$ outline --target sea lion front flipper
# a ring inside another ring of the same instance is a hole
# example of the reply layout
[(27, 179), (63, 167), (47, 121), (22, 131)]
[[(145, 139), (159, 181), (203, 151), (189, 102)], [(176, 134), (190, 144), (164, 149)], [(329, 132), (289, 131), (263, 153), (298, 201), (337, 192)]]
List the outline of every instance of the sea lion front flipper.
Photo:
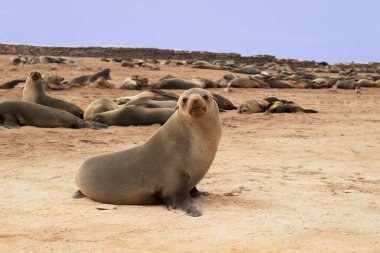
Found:
[(85, 197), (85, 195), (79, 190), (77, 191), (73, 194), (72, 198), (79, 199)]
[(4, 127), (11, 129), (19, 129), (21, 127), (18, 123), (16, 119), (7, 117), (4, 120), (4, 124), (3, 122)]
[(195, 217), (201, 216), (202, 213), (200, 207), (192, 201), (190, 193), (187, 188), (188, 182), (190, 178), (182, 174), (180, 178), (174, 178), (178, 181), (171, 180), (168, 184), (161, 192), (160, 196), (162, 200), (165, 204), (167, 206), (168, 210), (179, 209), (183, 210), (186, 214), (190, 216)]
[(202, 196), (207, 196), (210, 194), (207, 192), (203, 191), (199, 191), (196, 187), (195, 185), (193, 188), (193, 189), (190, 190), (190, 194), (192, 198), (194, 198)]

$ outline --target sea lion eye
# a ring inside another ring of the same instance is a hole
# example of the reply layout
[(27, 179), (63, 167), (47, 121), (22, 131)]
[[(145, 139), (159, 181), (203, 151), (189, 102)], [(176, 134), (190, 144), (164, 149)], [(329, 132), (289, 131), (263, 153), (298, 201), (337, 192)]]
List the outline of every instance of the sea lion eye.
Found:
[(209, 100), (209, 96), (208, 95), (204, 95), (203, 97), (205, 101), (208, 101)]
[(187, 99), (186, 97), (182, 99), (183, 104), (186, 104), (188, 100), (188, 97)]

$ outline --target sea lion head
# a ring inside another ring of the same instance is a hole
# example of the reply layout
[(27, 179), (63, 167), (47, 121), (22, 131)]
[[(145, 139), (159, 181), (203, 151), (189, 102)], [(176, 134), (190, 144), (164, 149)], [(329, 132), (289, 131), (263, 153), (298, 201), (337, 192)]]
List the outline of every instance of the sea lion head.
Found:
[(248, 104), (246, 103), (242, 103), (244, 104), (240, 104), (238, 108), (238, 113), (244, 113), (248, 111)]
[(193, 88), (184, 92), (180, 97), (178, 101), (178, 108), (180, 112), (184, 112), (188, 116), (194, 118), (201, 118), (210, 112), (214, 112), (214, 111), (218, 112), (218, 107), (216, 103), (213, 98), (212, 94), (206, 90), (199, 88)]
[(34, 81), (38, 81), (36, 80), (42, 79), (42, 77), (40, 73), (36, 71), (33, 71), (29, 73), (28, 77), (32, 79)]

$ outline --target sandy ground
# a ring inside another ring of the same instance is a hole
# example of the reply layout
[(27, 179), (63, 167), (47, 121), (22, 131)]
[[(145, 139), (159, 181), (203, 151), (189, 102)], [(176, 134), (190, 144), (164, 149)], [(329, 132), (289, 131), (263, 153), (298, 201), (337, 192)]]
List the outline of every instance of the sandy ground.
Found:
[[(357, 95), (352, 91), (339, 90), (337, 94), (322, 90), (234, 89), (230, 94), (221, 89), (212, 89), (217, 93), (224, 95), (237, 104), (247, 99), (274, 96), (295, 101), (305, 107), (319, 110), (320, 114), (287, 114), (265, 115), (261, 114), (241, 115), (234, 111), (222, 113), (222, 119), (225, 124), (219, 150), (212, 166), (197, 188), (209, 192), (210, 196), (200, 198), (195, 200), (203, 209), (203, 216), (195, 218), (179, 213), (169, 212), (163, 205), (153, 206), (117, 206), (116, 210), (99, 211), (95, 208), (99, 203), (86, 199), (75, 200), (70, 197), (77, 189), (74, 179), (79, 166), (87, 157), (122, 150), (144, 143), (160, 127), (156, 125), (145, 127), (110, 127), (105, 130), (48, 129), (31, 127), (23, 127), (18, 130), (0, 129), (0, 252), (229, 252), (380, 252), (380, 106), (380, 89), (368, 89)], [(224, 71), (204, 70), (181, 67), (162, 67), (161, 71), (123, 68), (116, 63), (102, 62), (98, 59), (72, 58), (90, 67), (93, 71), (77, 71), (74, 66), (34, 65), (14, 67), (7, 64), (8, 56), (0, 56), (0, 82), (24, 76), (31, 70), (38, 70), (44, 73), (58, 73), (68, 79), (80, 74), (90, 73), (101, 67), (111, 67), (112, 82), (119, 83), (128, 75), (139, 74), (153, 81), (168, 74), (184, 77), (200, 76), (213, 79), (223, 76)], [(111, 98), (138, 93), (133, 91), (84, 87), (63, 91), (48, 92), (53, 96), (73, 102), (84, 108), (96, 98), (107, 97)], [(0, 98), (22, 99), (22, 89), (17, 87), (12, 90), (0, 90)]]

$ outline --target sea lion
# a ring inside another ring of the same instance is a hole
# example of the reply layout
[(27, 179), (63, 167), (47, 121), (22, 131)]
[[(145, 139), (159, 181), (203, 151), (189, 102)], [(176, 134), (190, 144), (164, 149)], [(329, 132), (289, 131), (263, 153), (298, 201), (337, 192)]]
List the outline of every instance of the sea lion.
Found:
[(0, 89), (13, 89), (17, 84), (22, 83), (26, 81), (26, 78), (21, 78), (23, 79), (18, 79), (9, 81), (2, 84), (0, 84)]
[(359, 84), (353, 80), (340, 80), (336, 82), (336, 87), (340, 89), (360, 89), (360, 84)]
[(149, 108), (176, 108), (177, 104), (177, 102), (173, 100), (167, 100), (161, 101), (153, 100), (149, 98), (138, 98), (140, 99), (135, 99), (126, 103), (126, 104), (122, 106), (128, 106), (132, 105), (139, 106), (143, 106)]
[(239, 105), (238, 109), (238, 113), (258, 113), (265, 112), (267, 109), (270, 103), (267, 101), (263, 99), (251, 99)]
[(217, 151), (221, 135), (222, 125), (216, 102), (211, 97), (211, 93), (202, 89), (190, 89), (183, 93), (178, 102), (178, 109), (173, 115), (146, 143), (124, 151), (89, 158), (80, 166), (75, 180), (80, 190), (73, 196), (78, 198), (86, 196), (98, 202), (113, 204), (151, 204), (164, 203), (169, 209), (180, 209), (192, 216), (201, 216), (201, 209), (192, 201), (191, 196), (200, 195), (196, 186), (209, 170)]
[(123, 106), (118, 109), (101, 113), (97, 113), (92, 115), (87, 118), (90, 120), (111, 126), (111, 125), (122, 126), (132, 126), (159, 124), (162, 125), (171, 117), (175, 110), (170, 108), (145, 108), (141, 106)]
[(296, 87), (292, 84), (288, 82), (281, 80), (280, 79), (275, 77), (272, 77), (266, 80), (267, 84), (268, 83), (270, 88), (294, 88)]
[(95, 81), (100, 77), (104, 77), (106, 80), (110, 80), (110, 71), (112, 71), (108, 68), (106, 68), (92, 75), (85, 75), (76, 77), (72, 79), (67, 83), (72, 86), (84, 86), (89, 84)]
[(269, 88), (268, 84), (262, 81), (254, 80), (247, 78), (238, 78), (231, 80), (227, 87), (244, 88)]
[(299, 112), (308, 113), (318, 113), (318, 111), (311, 109), (304, 109), (300, 106), (296, 104), (291, 101), (286, 102), (282, 101), (275, 101), (274, 103), (270, 105), (268, 109), (267, 108), (266, 113), (295, 113)]
[(89, 83), (91, 84), (88, 84), (89, 87), (96, 88), (107, 88), (111, 89), (115, 88), (115, 84), (112, 83), (107, 80), (102, 76), (101, 76), (95, 80), (96, 81)]
[(83, 118), (83, 111), (77, 106), (71, 103), (51, 97), (46, 94), (42, 82), (42, 78), (40, 72), (30, 72), (26, 80), (23, 92), (23, 101), (31, 102), (66, 111), (80, 118)]
[(214, 99), (217, 103), (220, 110), (234, 110), (238, 108), (231, 102), (231, 101), (224, 97), (220, 95), (213, 93), (212, 94), (212, 95)]
[(219, 70), (223, 69), (222, 67), (217, 65), (213, 65), (213, 64), (206, 61), (195, 61), (195, 62), (191, 64), (193, 65), (190, 67), (194, 68), (207, 69)]
[(133, 100), (139, 99), (142, 98), (148, 98), (153, 100), (164, 101), (170, 100), (171, 101), (178, 101), (179, 95), (178, 95), (174, 93), (165, 91), (158, 89), (150, 89), (152, 90), (145, 91), (133, 96), (120, 97), (115, 99), (115, 101), (118, 105), (125, 104)]
[(98, 99), (90, 103), (87, 107), (84, 113), (84, 117), (85, 121), (87, 119), (94, 114), (118, 109), (119, 108), (117, 104), (113, 101), (109, 99), (105, 98), (100, 98), (102, 99)]
[(252, 68), (243, 67), (240, 67), (236, 68), (232, 68), (231, 71), (232, 72), (236, 73), (251, 74), (251, 75), (260, 74), (260, 71), (256, 69)]
[(119, 87), (120, 89), (135, 90), (141, 90), (147, 87), (148, 85), (149, 80), (146, 78), (139, 79), (138, 75), (132, 75), (134, 76), (127, 77)]
[(9, 100), (0, 101), (0, 124), (2, 124), (8, 128), (18, 128), (21, 126), (30, 126), (50, 128), (60, 127), (71, 128), (90, 128), (97, 129), (106, 128), (106, 125), (95, 122), (82, 120), (70, 113), (57, 109), (38, 104), (23, 101)]
[(55, 75), (49, 75), (43, 76), (43, 84), (45, 89), (58, 90), (69, 89), (70, 87), (67, 83), (67, 81), (65, 84), (61, 82), (63, 82), (64, 78), (58, 75), (54, 74)]
[(205, 88), (204, 83), (201, 82), (197, 80), (190, 80), (178, 78), (172, 78), (168, 79), (165, 79), (157, 83), (152, 85), (152, 88), (155, 89), (182, 89), (201, 88)]

